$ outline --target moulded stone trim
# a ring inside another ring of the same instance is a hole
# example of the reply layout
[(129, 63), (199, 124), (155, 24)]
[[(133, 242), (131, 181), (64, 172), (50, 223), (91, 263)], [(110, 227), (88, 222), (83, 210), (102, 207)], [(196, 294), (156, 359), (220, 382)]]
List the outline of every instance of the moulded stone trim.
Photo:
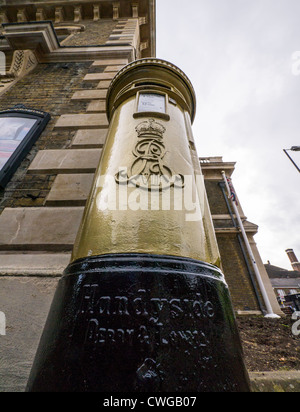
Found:
[(112, 66), (107, 66), (104, 71), (105, 72), (114, 72), (115, 74), (125, 66), (121, 65), (116, 66), (110, 65)]
[(111, 81), (111, 80), (106, 81), (108, 80), (104, 81), (100, 81), (97, 87), (97, 89), (108, 89), (110, 85)]
[(34, 254), (29, 252), (25, 253), (20, 253), (16, 252), (7, 254), (3, 253), (0, 256), (0, 275), (3, 276), (42, 276), (61, 276), (64, 270), (69, 264), (71, 257), (71, 253), (36, 253)]
[(111, 80), (115, 76), (115, 72), (106, 72), (102, 73), (91, 73), (86, 75), (83, 80), (86, 81), (92, 81), (107, 80)]
[(48, 206), (84, 206), (88, 197), (92, 185), (94, 174), (59, 174), (56, 178), (53, 184), (50, 192), (46, 200), (45, 205)]
[(102, 150), (103, 149), (63, 149), (61, 150), (42, 150), (38, 152), (28, 169), (28, 173), (47, 173), (51, 174), (68, 173), (91, 173), (95, 172), (99, 162)]
[(85, 129), (81, 129), (75, 134), (71, 147), (75, 149), (84, 148), (100, 148), (104, 145), (106, 138), (108, 129), (91, 129), (93, 130)]
[(56, 129), (78, 129), (82, 128), (86, 129), (101, 128), (108, 128), (108, 121), (105, 113), (95, 114), (88, 113), (86, 114), (80, 114), (62, 115), (58, 120), (55, 126)]
[(111, 66), (115, 65), (119, 66), (119, 65), (123, 67), (128, 64), (128, 60), (126, 59), (105, 59), (101, 60), (97, 60), (93, 62), (92, 66), (102, 67), (107, 66)]
[(23, 250), (46, 251), (63, 251), (72, 250), (83, 213), (84, 207), (45, 207), (29, 208), (5, 208), (0, 217), (0, 250)]
[(82, 90), (75, 92), (73, 96), (72, 95), (72, 100), (94, 100), (105, 99), (106, 97), (107, 91), (105, 90)]
[(106, 112), (106, 104), (105, 100), (93, 100), (88, 106), (86, 111), (89, 112)]

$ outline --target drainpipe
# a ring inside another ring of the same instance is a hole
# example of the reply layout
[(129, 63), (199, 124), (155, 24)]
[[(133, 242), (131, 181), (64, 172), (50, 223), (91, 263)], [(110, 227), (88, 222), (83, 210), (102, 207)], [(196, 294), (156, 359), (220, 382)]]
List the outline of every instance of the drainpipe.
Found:
[[(242, 253), (245, 261), (250, 278), (256, 298), (257, 298), (258, 304), (260, 309), (263, 314), (265, 313), (265, 309), (264, 307), (256, 285), (253, 273), (251, 269), (249, 260), (246, 253), (240, 234), (238, 232), (237, 236)], [(228, 200), (228, 196), (226, 194), (224, 186), (224, 182), (220, 182), (219, 185), (222, 191), (227, 207), (228, 210), (231, 217), (232, 222), (235, 228), (239, 228), (235, 220)]]
[(224, 171), (222, 173), (223, 179), (227, 188), (228, 196), (231, 200), (234, 212), (236, 216), (238, 222), (239, 228), (241, 231), (247, 250), (251, 260), (256, 277), (258, 283), (266, 306), (267, 312), (266, 318), (275, 318), (279, 320), (280, 316), (274, 313), (268, 296), (263, 282), (253, 253), (243, 224), (237, 207), (236, 201), (232, 195), (232, 192), (229, 185), (228, 180)]

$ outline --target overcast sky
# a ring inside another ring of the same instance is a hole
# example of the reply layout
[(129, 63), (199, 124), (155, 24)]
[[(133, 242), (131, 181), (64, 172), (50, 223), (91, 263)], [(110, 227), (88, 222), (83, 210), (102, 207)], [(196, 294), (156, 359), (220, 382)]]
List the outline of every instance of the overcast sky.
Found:
[[(197, 97), (197, 114), (193, 129), (199, 156), (223, 156), (223, 161), (237, 161), (236, 168), (232, 178), (234, 185), (248, 220), (259, 225), (259, 231), (255, 238), (264, 263), (270, 260), (272, 264), (291, 269), (285, 250), (292, 247), (300, 260), (300, 174), (282, 151), (285, 147), (300, 146), (300, 0), (157, 0), (157, 57), (170, 61), (181, 68), (193, 83)], [(294, 159), (300, 167), (300, 152), (290, 152)]]

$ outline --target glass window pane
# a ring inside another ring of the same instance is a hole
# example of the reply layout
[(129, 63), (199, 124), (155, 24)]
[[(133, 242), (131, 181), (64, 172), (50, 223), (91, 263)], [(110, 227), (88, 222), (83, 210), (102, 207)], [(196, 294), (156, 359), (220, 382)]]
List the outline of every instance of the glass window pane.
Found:
[(8, 117), (0, 117), (0, 171), (5, 164), (33, 126), (38, 120), (28, 118)]
[(142, 92), (139, 97), (138, 112), (154, 112), (165, 113), (166, 111), (166, 107), (165, 96), (163, 95), (146, 93), (142, 94)]

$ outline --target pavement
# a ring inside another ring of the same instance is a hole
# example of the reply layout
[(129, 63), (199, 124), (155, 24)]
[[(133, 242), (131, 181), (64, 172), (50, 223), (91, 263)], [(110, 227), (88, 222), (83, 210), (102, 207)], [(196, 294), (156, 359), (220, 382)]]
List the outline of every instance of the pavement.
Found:
[(283, 392), (300, 392), (300, 371), (276, 371), (272, 372), (249, 372), (253, 392), (276, 392), (274, 393)]

